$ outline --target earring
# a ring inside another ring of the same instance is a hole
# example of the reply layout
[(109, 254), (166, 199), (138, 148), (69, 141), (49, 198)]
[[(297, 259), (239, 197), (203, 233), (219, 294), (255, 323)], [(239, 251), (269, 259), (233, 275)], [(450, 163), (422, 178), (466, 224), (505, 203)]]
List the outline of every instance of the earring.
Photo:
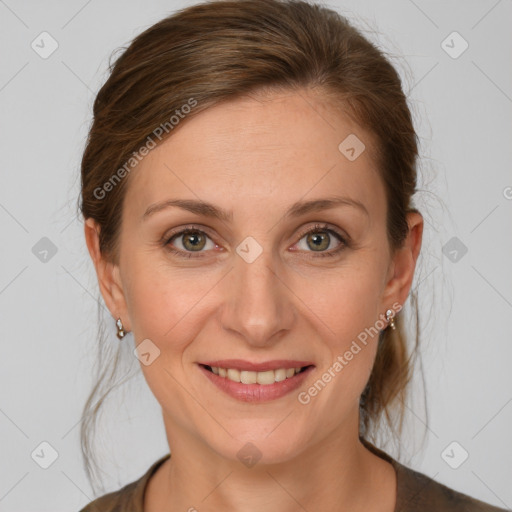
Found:
[(386, 312), (386, 319), (388, 322), (388, 323), (392, 330), (396, 330), (396, 327), (394, 319), (394, 312), (390, 309), (389, 308)]
[(124, 330), (122, 322), (120, 318), (118, 318), (116, 322), (117, 330), (117, 336), (120, 340), (121, 339), (126, 335), (126, 332)]

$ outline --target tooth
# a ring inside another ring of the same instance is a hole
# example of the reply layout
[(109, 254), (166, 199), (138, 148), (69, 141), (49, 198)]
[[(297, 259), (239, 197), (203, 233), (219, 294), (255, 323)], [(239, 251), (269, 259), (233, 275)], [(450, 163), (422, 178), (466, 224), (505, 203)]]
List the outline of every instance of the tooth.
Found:
[(275, 382), (275, 378), (274, 371), (270, 370), (271, 371), (257, 372), (257, 382), (260, 384), (267, 385), (272, 384)]
[(240, 371), (236, 369), (228, 369), (227, 372), (227, 378), (235, 382), (240, 382)]
[(253, 371), (241, 371), (240, 374), (240, 381), (245, 384), (255, 384), (257, 381), (257, 372)]
[(277, 382), (284, 381), (286, 378), (286, 370), (284, 369), (278, 369), (274, 371), (275, 375), (275, 381)]
[(253, 384), (257, 383), (263, 385), (269, 385), (275, 382), (281, 382), (288, 378), (292, 377), (302, 369), (300, 367), (286, 369), (282, 368), (274, 370), (260, 372), (231, 369), (227, 369), (219, 367), (211, 367), (213, 373), (222, 377), (227, 378), (235, 382), (240, 382), (244, 384)]

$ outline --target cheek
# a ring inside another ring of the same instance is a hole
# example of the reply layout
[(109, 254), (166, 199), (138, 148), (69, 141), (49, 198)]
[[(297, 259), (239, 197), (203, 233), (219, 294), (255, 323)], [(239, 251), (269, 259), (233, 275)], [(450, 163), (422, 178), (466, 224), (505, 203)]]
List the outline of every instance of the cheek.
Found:
[(171, 403), (180, 410), (187, 410), (190, 406), (181, 386), (189, 380), (190, 363), (194, 360), (195, 342), (199, 338), (208, 339), (205, 333), (219, 305), (218, 287), (227, 271), (223, 270), (207, 272), (203, 269), (179, 268), (156, 258), (152, 259), (142, 254), (138, 255), (134, 254), (130, 262), (130, 279), (127, 294), (127, 306), (130, 317), (132, 331), (136, 346), (149, 347), (149, 352), (157, 355), (147, 366), (138, 349), (142, 372), (152, 391), (161, 404)]
[[(144, 351), (139, 351), (141, 370), (146, 381), (154, 396), (164, 409), (166, 414), (183, 427), (192, 428), (193, 420), (198, 414), (196, 403), (185, 390), (188, 380), (186, 358), (188, 351), (204, 326), (202, 320), (212, 307), (208, 293), (219, 279), (205, 275), (196, 275), (188, 269), (182, 272), (171, 270), (160, 263), (144, 261), (139, 266), (134, 258), (130, 283), (127, 292), (127, 305), (136, 346), (144, 347)], [(146, 365), (143, 352), (150, 354)]]
[[(385, 270), (377, 259), (360, 257), (361, 266), (352, 265), (341, 269), (321, 286), (315, 287), (316, 293), (310, 294), (309, 305), (322, 322), (317, 322), (324, 332), (329, 333), (328, 337), (321, 340), (323, 347), (318, 347), (318, 353), (327, 348), (328, 352), (318, 376), (331, 389), (327, 393), (321, 392), (322, 396), (317, 402), (319, 408), (325, 407), (330, 410), (340, 412), (332, 415), (332, 422), (339, 421), (339, 415), (345, 414), (348, 404), (356, 404), (369, 378), (375, 359), (380, 331), (385, 327), (380, 309), (380, 295), (382, 291), (383, 274)], [(340, 406), (340, 400), (345, 402), (345, 406)]]
[(380, 313), (380, 296), (382, 292), (382, 270), (374, 261), (372, 265), (365, 265), (364, 269), (353, 266), (342, 268), (323, 282), (323, 284), (316, 287), (314, 293), (309, 294), (308, 304), (327, 327), (335, 341), (332, 346), (336, 353), (345, 350), (352, 340), (357, 338), (360, 334), (370, 331), (369, 340), (371, 340), (375, 327), (379, 330), (383, 328), (382, 322), (377, 323)]
[(158, 252), (148, 254), (144, 251), (137, 252), (137, 247), (133, 246), (125, 249), (127, 256), (123, 262), (128, 285), (125, 290), (126, 302), (131, 326), (136, 342), (140, 343), (144, 339), (148, 338), (158, 345), (163, 345), (164, 340), (173, 339), (173, 345), (178, 344), (182, 338), (175, 335), (181, 329), (184, 324), (190, 324), (190, 318), (196, 310), (200, 309), (201, 299), (215, 284), (214, 276), (207, 272), (202, 272), (198, 269), (177, 268), (171, 261), (167, 261), (165, 254)]

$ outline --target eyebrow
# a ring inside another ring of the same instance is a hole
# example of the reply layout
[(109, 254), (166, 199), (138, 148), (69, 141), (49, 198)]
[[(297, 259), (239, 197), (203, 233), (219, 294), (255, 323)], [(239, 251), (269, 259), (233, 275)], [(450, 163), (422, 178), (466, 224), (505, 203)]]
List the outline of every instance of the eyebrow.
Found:
[[(218, 219), (224, 222), (232, 220), (233, 214), (208, 202), (204, 201), (185, 199), (170, 199), (153, 204), (148, 207), (142, 217), (143, 221), (154, 214), (170, 207), (177, 207), (199, 215)], [(350, 206), (359, 210), (369, 216), (368, 211), (362, 202), (347, 197), (337, 196), (331, 196), (329, 197), (306, 201), (298, 201), (289, 208), (284, 215), (285, 218), (290, 218), (302, 216), (308, 213), (329, 209), (341, 206)]]

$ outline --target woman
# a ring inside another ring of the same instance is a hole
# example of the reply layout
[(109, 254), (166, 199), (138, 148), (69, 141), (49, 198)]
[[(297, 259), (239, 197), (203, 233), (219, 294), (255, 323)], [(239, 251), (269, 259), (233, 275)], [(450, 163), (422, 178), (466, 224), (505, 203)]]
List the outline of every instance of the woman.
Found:
[[(190, 7), (157, 23), (136, 38), (117, 61), (94, 103), (94, 117), (82, 163), (81, 209), (85, 220), (85, 235), (102, 294), (121, 340), (131, 332), (145, 380), (161, 406), (170, 453), (156, 461), (140, 479), (89, 504), (82, 511), (224, 510), (312, 511), (501, 510), (439, 484), (401, 464), (367, 440), (402, 405), (412, 368), (400, 312), (409, 295), (422, 240), (423, 218), (411, 201), (416, 187), (417, 138), (397, 73), (381, 52), (336, 12), (303, 2), (268, 0), (220, 1)], [(84, 451), (88, 424), (84, 423)]]

